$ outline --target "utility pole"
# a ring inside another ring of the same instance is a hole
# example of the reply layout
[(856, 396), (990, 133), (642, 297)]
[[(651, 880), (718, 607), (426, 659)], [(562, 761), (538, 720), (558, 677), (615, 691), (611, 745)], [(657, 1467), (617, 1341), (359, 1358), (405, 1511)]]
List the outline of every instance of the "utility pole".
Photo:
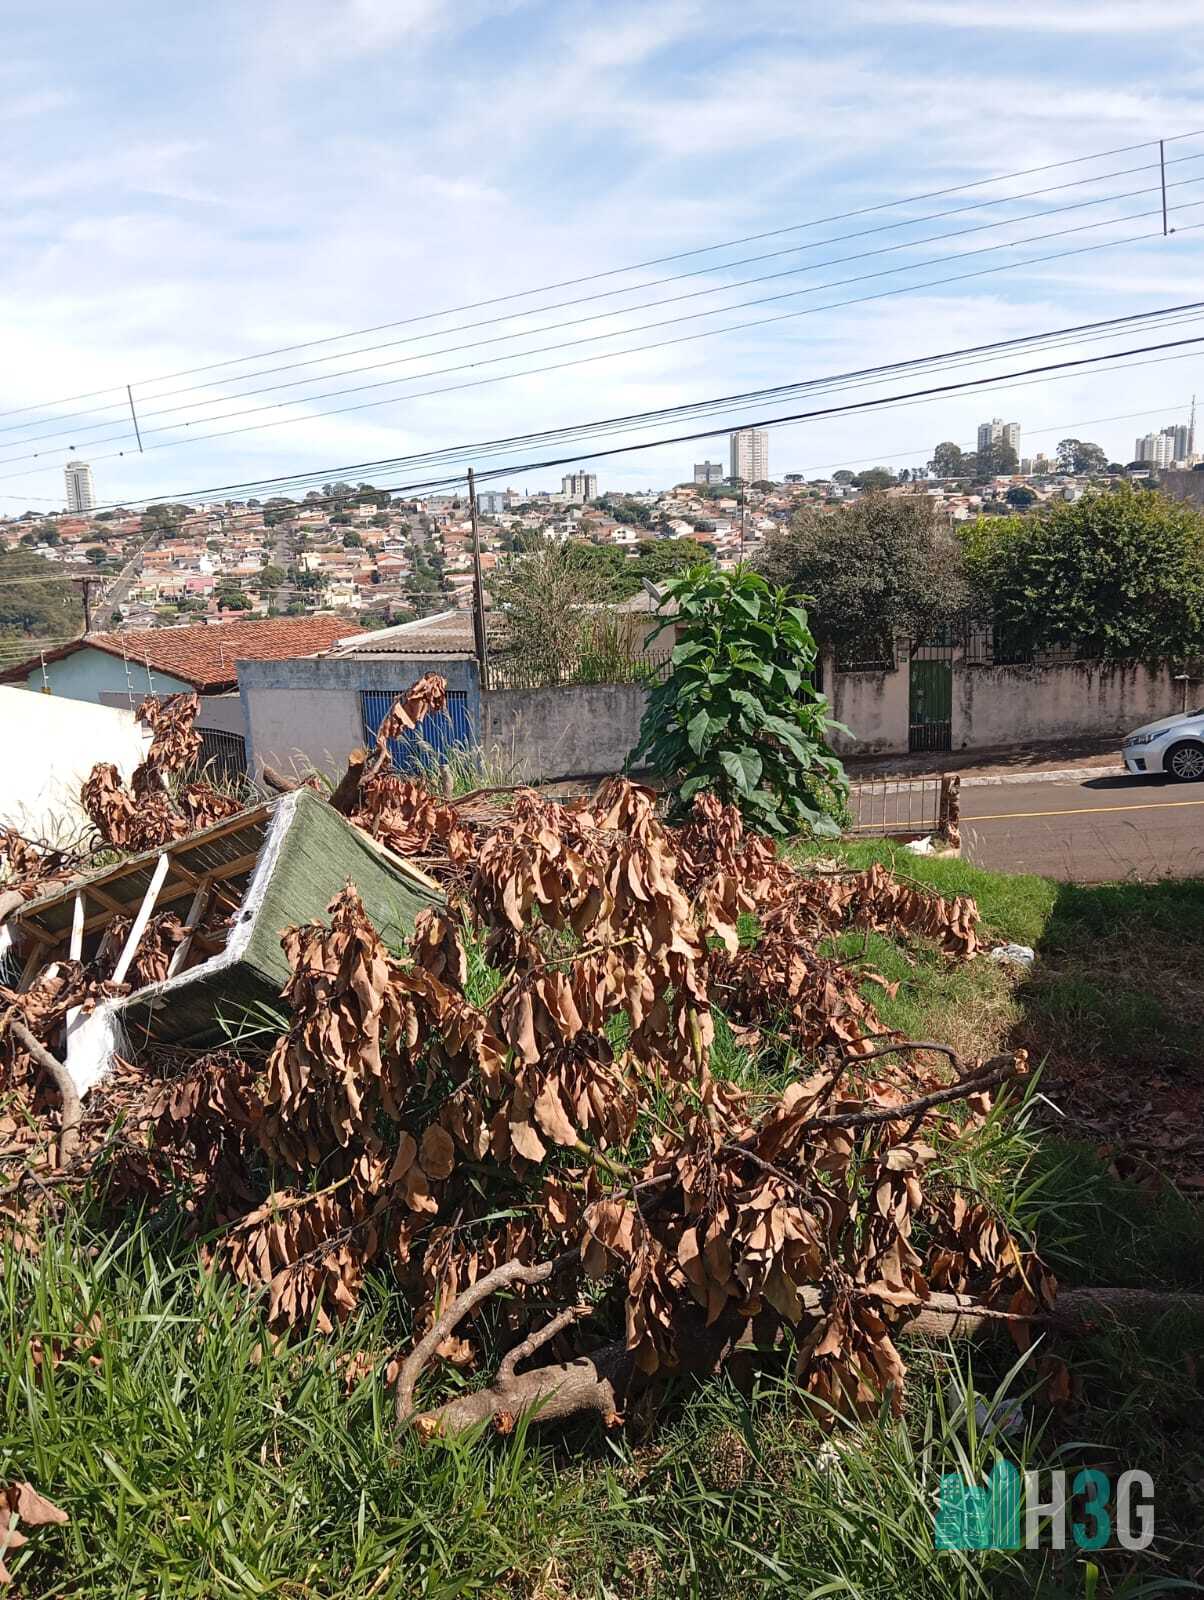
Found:
[(92, 621), (91, 612), (91, 588), (93, 584), (99, 584), (99, 577), (86, 576), (75, 580), (81, 588), (85, 623), (84, 635), (91, 632)]
[(488, 651), (479, 529), (478, 510), (474, 470), (468, 468), (468, 486), (473, 544), (474, 591), (474, 641), (480, 672), (482, 688), (488, 689)]

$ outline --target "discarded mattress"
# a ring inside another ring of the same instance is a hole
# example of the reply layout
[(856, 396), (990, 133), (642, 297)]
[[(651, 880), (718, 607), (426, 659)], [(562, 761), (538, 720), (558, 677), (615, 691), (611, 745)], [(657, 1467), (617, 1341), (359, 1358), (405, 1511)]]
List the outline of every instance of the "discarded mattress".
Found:
[[(368, 915), (386, 943), (395, 948), (407, 940), (421, 908), (442, 903), (440, 888), (417, 869), (384, 849), (311, 790), (305, 787), (175, 842), (91, 874), (28, 903), (11, 920), (13, 931), (29, 949), (27, 976), (57, 958), (93, 959), (109, 937), (114, 918), (132, 918), (113, 977), (121, 982), (152, 914), (187, 905), (183, 939), (176, 947), (166, 976), (68, 1022), (65, 1062), (81, 1094), (105, 1076), (114, 1054), (145, 1049), (150, 1042), (206, 1047), (238, 1040), (240, 1034), (271, 1027), (289, 971), (280, 940), (285, 927), (325, 919), (326, 907), (349, 880), (356, 886)], [(228, 908), (223, 938), (204, 930), (205, 908), (218, 903)]]

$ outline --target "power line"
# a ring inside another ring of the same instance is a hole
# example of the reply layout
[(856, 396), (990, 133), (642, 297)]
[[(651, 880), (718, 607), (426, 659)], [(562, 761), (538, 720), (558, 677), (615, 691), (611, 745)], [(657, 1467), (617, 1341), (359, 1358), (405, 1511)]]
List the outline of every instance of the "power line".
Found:
[[(347, 351), (251, 372), (201, 385), (191, 385), (159, 394), (141, 396), (143, 402), (155, 402), (234, 382), (240, 383), (321, 363), (411, 344), (454, 333), (493, 326), (520, 316), (527, 318), (549, 311), (611, 298), (618, 294), (632, 293), (721, 271), (818, 248), (827, 243), (839, 243), (873, 234), (914, 227), (926, 222), (1002, 205), (1012, 205), (1022, 200), (1102, 182), (1114, 177), (1152, 171), (1160, 172), (1162, 163), (1154, 162), (1094, 175), (1011, 195), (996, 197), (916, 217), (909, 218), (770, 252), (721, 263), (684, 274), (673, 274), (653, 281), (556, 302), (519, 313), (513, 313), (397, 340), (387, 341)], [(729, 282), (717, 282), (688, 294), (610, 310), (589, 318), (575, 318), (561, 324), (502, 335), (498, 338), (516, 339), (613, 316), (625, 315), (633, 311), (703, 295), (721, 293), (750, 284), (808, 271), (831, 264), (867, 259), (872, 256), (913, 248), (926, 243), (961, 237), (974, 232), (993, 231), (1029, 220), (1121, 200), (1143, 194), (1161, 194), (1159, 183), (1146, 188), (1126, 191), (999, 220), (882, 248), (802, 265), (788, 271)], [(321, 376), (316, 375), (308, 379), (296, 380), (294, 385), (274, 385), (264, 390), (243, 391), (236, 395), (227, 394), (169, 409), (173, 411), (196, 409), (272, 389), (322, 381)], [(30, 435), (27, 439), (13, 440), (14, 444), (32, 443), (42, 439), (81, 435), (99, 428), (116, 426), (114, 420), (92, 424), (80, 429)], [(101, 410), (119, 410), (124, 414), (128, 402), (119, 400), (108, 406), (58, 416), (53, 420), (60, 422), (98, 414)], [(364, 367), (348, 369), (332, 376), (342, 377), (392, 364), (383, 362)], [(1194, 163), (1204, 158), (1204, 153), (1171, 159), (1167, 165)], [(39, 424), (17, 423), (0, 428), (0, 432), (21, 432)], [(161, 410), (145, 415), (162, 416), (169, 412)], [(475, 348), (471, 345), (452, 347), (452, 349)], [(495, 339), (476, 343), (499, 342)], [(122, 437), (134, 437), (127, 432)]]
[[(343, 415), (433, 395), (450, 393), (536, 375), (655, 349), (659, 349), (724, 333), (768, 326), (784, 321), (850, 305), (889, 298), (902, 294), (1008, 271), (1138, 242), (1162, 235), (1145, 233), (1130, 235), (1089, 245), (1029, 258), (1018, 262), (978, 269), (969, 273), (958, 273), (912, 285), (907, 285), (862, 296), (730, 325), (724, 328), (705, 330), (669, 339), (588, 356), (482, 379), (416, 392), (408, 396), (387, 398), (295, 417), (214, 432), (191, 435), (189, 439), (167, 440), (146, 446), (148, 450), (171, 448), (182, 444), (236, 436), (300, 422), (310, 422), (333, 416)], [(282, 402), (265, 407), (254, 408), (246, 414), (254, 414), (264, 410), (275, 410), (287, 405), (298, 405), (306, 402)], [(388, 384), (358, 386), (349, 392), (361, 392), (366, 388), (387, 387), (399, 382), (415, 380), (393, 380)], [(92, 459), (99, 461), (121, 458), (126, 452), (120, 451)], [(1193, 231), (1202, 224), (1189, 224), (1177, 229), (1177, 233)], [(29, 476), (28, 470), (15, 474), (0, 475), (0, 479)], [(1204, 205), (1203, 201), (1191, 203), (1181, 210), (1191, 210)], [(492, 360), (513, 358), (489, 358), (483, 363), (467, 363), (471, 366), (491, 364)], [(1047, 237), (1083, 230), (1075, 228), (1060, 231)], [(1134, 216), (1109, 220), (1115, 222), (1134, 220)], [(1136, 216), (1160, 215), (1160, 211), (1141, 213)], [(790, 295), (767, 297), (771, 300), (794, 297)], [(595, 342), (588, 339), (570, 342), (574, 344)], [(686, 321), (694, 319), (687, 317), (669, 321)], [(214, 420), (230, 420), (236, 413), (225, 419)], [(814, 286), (821, 289), (830, 285)], [(526, 354), (537, 354), (541, 352), (533, 351)], [(1033, 241), (1014, 241), (1018, 243)], [(551, 349), (566, 347), (562, 345)]]
[[(531, 288), (337, 334), (184, 369), (133, 383), (136, 388), (289, 354), (415, 324), (595, 282), (776, 237), (833, 222), (843, 221), (926, 201), (1110, 157), (1204, 136), (1203, 129), (1108, 149), (912, 195), (803, 221), (713, 244), (648, 259), (641, 262)], [(125, 383), (2, 411), (0, 416), (14, 416), (117, 392)]]
[(1126, 335), (1143, 328), (1166, 328), (1197, 320), (1204, 311), (1204, 299), (1093, 322), (1071, 325), (890, 363), (749, 391), (731, 393), (665, 408), (441, 448), (417, 454), (365, 461), (342, 466), (146, 497), (141, 503), (166, 500), (185, 501), (235, 492), (263, 493), (358, 474), (440, 463), (460, 458), (475, 461), (483, 456), (536, 445), (545, 445), (693, 417), (724, 408), (778, 403), (790, 397), (829, 392), (911, 374), (946, 370), (977, 360), (1012, 352), (1044, 350)]
[[(1100, 364), (1131, 356), (1204, 343), (1204, 335), (1042, 365), (1003, 375), (991, 374), (892, 396), (876, 397), (840, 405), (776, 416), (730, 420), (711, 429), (638, 441), (588, 453), (589, 459), (596, 460), (667, 446), (698, 442), (735, 428), (768, 428), (920, 403), (951, 394), (994, 386), (1008, 387), (1022, 379), (1039, 376), (1055, 382), (1049, 375), (1072, 375), (1076, 370), (1093, 367), (1104, 371)], [(465, 483), (465, 472), (400, 484), (374, 486), (375, 492), (414, 498)], [(580, 459), (581, 451), (571, 455), (526, 462), (512, 462), (477, 474), (479, 481), (573, 464)]]
[[(980, 224), (847, 256), (839, 256), (768, 274), (756, 276), (656, 300), (644, 302), (625, 308), (622, 314), (667, 305), (675, 304), (705, 296), (726, 293), (740, 288), (802, 274), (840, 263), (851, 263), (932, 243), (940, 243), (984, 231), (990, 231), (1089, 207), (1112, 203), (1139, 195), (1159, 193), (1161, 186), (1157, 186), (1100, 197), (993, 222)], [(484, 346), (534, 337), (612, 319), (616, 314), (613, 310), (544, 327), (496, 335), (489, 338), (398, 357), (333, 374), (337, 378), (348, 377), (445, 354), (479, 350)], [(223, 394), (212, 398), (157, 410), (144, 410), (141, 418), (142, 430), (147, 436), (193, 424), (170, 424), (165, 428), (147, 428), (145, 424), (167, 416), (235, 402), (284, 389), (303, 387), (324, 380), (316, 375), (240, 392), (236, 395)], [(28, 439), (12, 440), (10, 444), (21, 445), (62, 438), (82, 440), (84, 435), (104, 429), (118, 429), (112, 440), (132, 437), (124, 421), (95, 423), (76, 429), (61, 429), (42, 434), (31, 435)], [(631, 332), (644, 331), (695, 318), (711, 316), (791, 296), (782, 295), (724, 305), (691, 314), (690, 318), (676, 318), (638, 325), (634, 328), (614, 330), (598, 338), (624, 337)], [(415, 379), (403, 378), (384, 380), (382, 385), (367, 385), (335, 390), (312, 396), (301, 396), (295, 401), (283, 404), (305, 405), (314, 400), (362, 392), (367, 388), (420, 380), (424, 377), (463, 369), (454, 367), (416, 375)], [(845, 283), (861, 281), (866, 277), (888, 276), (934, 264), (942, 258), (936, 257), (926, 261), (904, 264), (881, 273), (865, 274), (799, 289), (791, 294), (808, 294)], [(959, 259), (1064, 235), (1080, 229), (1064, 229), (1019, 240), (1005, 241), (974, 251), (962, 252)], [(1131, 213), (1119, 218), (1108, 218), (1085, 225), (1089, 228), (1103, 227), (1137, 217), (1160, 214), (1160, 207), (1149, 212)], [(522, 359), (528, 356), (592, 341), (582, 340), (564, 342), (530, 351), (515, 351), (513, 359)], [(269, 407), (260, 407), (245, 411), (226, 412), (213, 417), (196, 419), (203, 423), (220, 421), (255, 413)], [(43, 451), (35, 451), (29, 454), (0, 457), (0, 463), (39, 458)], [(1174, 188), (1196, 184), (1204, 180), (1200, 178), (1187, 178), (1167, 187)], [(1197, 156), (1180, 159), (1192, 161), (1204, 158)], [(108, 443), (111, 439), (103, 438), (92, 443)], [(388, 348), (382, 344), (368, 349)], [(481, 363), (472, 362), (465, 365), (475, 366)], [(497, 359), (512, 359), (505, 356)]]

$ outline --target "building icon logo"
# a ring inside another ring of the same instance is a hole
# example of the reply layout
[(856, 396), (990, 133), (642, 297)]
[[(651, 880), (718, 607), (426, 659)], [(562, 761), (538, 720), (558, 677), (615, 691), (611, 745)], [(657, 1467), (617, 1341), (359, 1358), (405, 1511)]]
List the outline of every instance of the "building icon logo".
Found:
[(960, 1550), (1021, 1549), (1021, 1483), (1019, 1471), (1011, 1462), (997, 1458), (985, 1486), (967, 1483), (958, 1473), (945, 1474), (941, 1476), (935, 1528), (936, 1549)]

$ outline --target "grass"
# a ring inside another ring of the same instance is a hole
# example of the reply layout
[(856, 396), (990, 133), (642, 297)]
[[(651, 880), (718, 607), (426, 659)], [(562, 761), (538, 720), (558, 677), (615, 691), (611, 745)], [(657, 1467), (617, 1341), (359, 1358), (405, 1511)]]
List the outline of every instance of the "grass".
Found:
[[(844, 1595), (947, 1597), (1028, 1592), (1035, 1568), (1008, 1553), (932, 1556), (932, 1486), (941, 1470), (989, 1461), (989, 1443), (974, 1431), (975, 1376), (964, 1358), (932, 1352), (927, 1405), (908, 1424), (883, 1417), (829, 1439), (816, 1421), (803, 1421), (790, 1379), (770, 1376), (746, 1389), (724, 1379), (698, 1389), (656, 1418), (632, 1418), (627, 1431), (549, 1441), (520, 1428), (507, 1439), (472, 1437), (425, 1446), (394, 1436), (379, 1382), (346, 1383), (341, 1368), (355, 1351), (388, 1349), (392, 1331), (383, 1294), (332, 1339), (314, 1336), (284, 1348), (264, 1339), (239, 1290), (141, 1228), (114, 1244), (73, 1223), (50, 1237), (37, 1257), (7, 1256), (0, 1281), (5, 1337), (0, 1355), (0, 1447), (6, 1472), (31, 1479), (71, 1513), (68, 1525), (38, 1530), (14, 1563), (20, 1594), (48, 1596), (383, 1596), (709, 1596)], [(1031, 1437), (1017, 1446), (1022, 1465), (1037, 1448)]]
[[(206, 1273), (175, 1234), (131, 1219), (116, 1238), (74, 1214), (32, 1255), (7, 1254), (0, 1265), (0, 1473), (29, 1479), (71, 1514), (69, 1525), (39, 1529), (12, 1563), (21, 1595), (91, 1597), (495, 1597), (501, 1600), (634, 1600), (848, 1596), (871, 1600), (1167, 1594), (1176, 1576), (1201, 1572), (1204, 1516), (1204, 1331), (1171, 1318), (1139, 1337), (1110, 1330), (1067, 1350), (1074, 1382), (1069, 1404), (1049, 1410), (1035, 1354), (1019, 1365), (1010, 1340), (973, 1347), (908, 1343), (911, 1380), (906, 1415), (828, 1431), (804, 1411), (786, 1369), (741, 1369), (635, 1410), (622, 1429), (530, 1430), (421, 1445), (395, 1436), (381, 1381), (345, 1378), (350, 1357), (388, 1355), (405, 1335), (384, 1285), (371, 1285), (362, 1310), (337, 1334), (274, 1348), (242, 1290)], [(950, 1175), (984, 1195), (1023, 1236), (1033, 1235), (1063, 1281), (1204, 1290), (1204, 1217), (1173, 1185), (1126, 1180), (1070, 1119), (1052, 1118), (1047, 1102), (1087, 1093), (1085, 1075), (1147, 1092), (1157, 1064), (1180, 1100), (1198, 1073), (1198, 1053), (1174, 1074), (1172, 1051), (1186, 1039), (1204, 932), (1199, 884), (1077, 889), (904, 855), (899, 869), (945, 893), (973, 893), (991, 936), (1034, 945), (1040, 959), (1029, 975), (983, 960), (954, 965), (922, 942), (846, 935), (841, 950), (899, 987), (892, 998), (868, 978), (864, 989), (890, 1027), (954, 1043), (968, 1058), (1023, 1038), (1046, 1060), (1018, 1114), (994, 1114), (977, 1137), (943, 1153)], [(1148, 1556), (1100, 1553), (1096, 1581), (1078, 1552), (934, 1552), (933, 1495), (941, 1471), (983, 1469), (1000, 1447), (1024, 1463), (1142, 1467), (1156, 1479), (1157, 1541)], [(778, 1085), (719, 1020), (715, 1070), (753, 1089)], [(1006, 1395), (1024, 1402), (1025, 1430), (1016, 1440), (984, 1436), (974, 1401)], [(895, 858), (891, 845), (858, 844), (840, 849), (854, 863)], [(472, 990), (482, 996), (494, 980), (474, 952)]]

